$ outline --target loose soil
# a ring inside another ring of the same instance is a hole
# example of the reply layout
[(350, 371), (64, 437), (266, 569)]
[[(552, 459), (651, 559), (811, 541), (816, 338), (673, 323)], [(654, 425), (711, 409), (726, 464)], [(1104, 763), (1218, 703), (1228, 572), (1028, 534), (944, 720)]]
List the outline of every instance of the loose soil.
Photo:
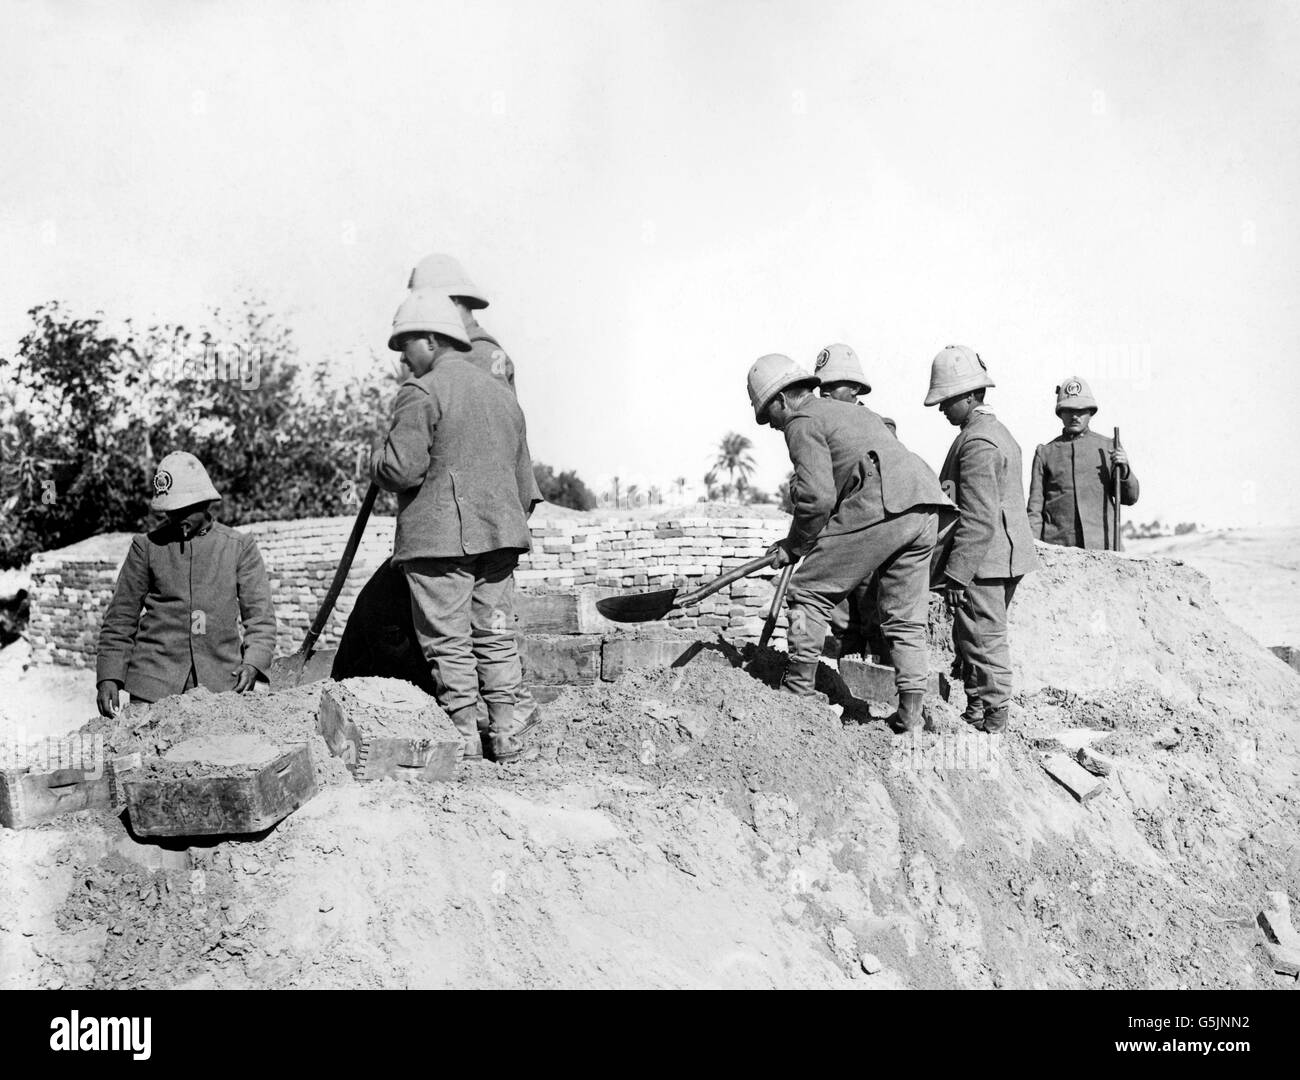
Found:
[[(317, 797), (262, 836), (180, 847), (135, 842), (117, 816), (90, 811), (0, 836), (0, 986), (131, 987), (1025, 987), (1294, 987), (1269, 969), (1254, 918), (1268, 889), (1300, 897), (1300, 680), (1224, 616), (1201, 574), (1171, 561), (1043, 549), (1044, 570), (1025, 580), (1012, 611), (1017, 688), (1009, 734), (995, 739), (965, 730), (959, 694), (925, 703), (933, 730), (899, 739), (881, 721), (887, 709), (784, 697), (773, 688), (779, 657), (710, 644), (681, 669), (630, 674), (614, 684), (568, 689), (549, 705), (522, 764), (463, 763), (456, 783), (352, 782), (342, 765)], [(165, 752), (220, 720), (234, 733), (312, 732), (320, 685), (281, 696), (184, 695), (111, 727), (113, 749)], [(1100, 795), (1082, 804), (1041, 768), (1043, 754), (1087, 745), (1115, 765)], [(943, 614), (935, 610), (932, 637), (944, 641)], [(933, 666), (944, 671), (951, 657), (936, 647)]]

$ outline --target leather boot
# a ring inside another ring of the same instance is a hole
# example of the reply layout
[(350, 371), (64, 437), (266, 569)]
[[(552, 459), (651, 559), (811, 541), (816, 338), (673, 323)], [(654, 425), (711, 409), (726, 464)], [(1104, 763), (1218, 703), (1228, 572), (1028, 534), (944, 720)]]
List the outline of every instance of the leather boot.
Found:
[(922, 705), (925, 691), (902, 691), (899, 695), (899, 709), (886, 721), (895, 733), (903, 734), (922, 729), (924, 724)]
[(780, 686), (781, 691), (797, 696), (806, 697), (814, 696), (816, 692), (815, 686), (817, 670), (819, 662), (815, 660), (810, 662), (796, 662), (792, 660), (788, 664)]
[(984, 718), (984, 708), (982, 703), (976, 698), (968, 696), (961, 718), (970, 726), (978, 728)]
[(985, 710), (982, 722), (978, 725), (978, 729), (989, 734), (999, 734), (1005, 732), (1008, 723), (1009, 709), (1006, 705)]
[(514, 702), (490, 702), (488, 706), (489, 726), (486, 743), (489, 757), (493, 762), (506, 763), (519, 757), (524, 749), (520, 740), (521, 726), (516, 717)]
[(448, 715), (457, 731), (462, 736), (462, 760), (479, 759), (483, 758), (483, 747), (479, 724), (479, 716), (481, 711), (477, 705), (463, 707)]

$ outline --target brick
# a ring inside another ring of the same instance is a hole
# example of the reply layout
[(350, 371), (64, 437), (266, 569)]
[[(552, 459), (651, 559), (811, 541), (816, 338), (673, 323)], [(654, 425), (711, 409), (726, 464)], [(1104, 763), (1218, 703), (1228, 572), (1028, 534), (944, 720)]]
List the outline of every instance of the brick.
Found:
[(334, 756), (340, 757), (358, 780), (392, 779), (430, 781), (453, 779), (464, 742), (443, 710), (422, 689), (396, 679), (360, 678), (327, 683), (321, 692), (318, 728)]
[(1044, 769), (1079, 801), (1085, 802), (1104, 791), (1105, 783), (1063, 753), (1049, 755), (1043, 762)]
[(528, 635), (520, 641), (520, 655), (525, 679), (529, 684), (552, 685), (589, 685), (599, 681), (601, 669), (601, 638), (597, 635)]

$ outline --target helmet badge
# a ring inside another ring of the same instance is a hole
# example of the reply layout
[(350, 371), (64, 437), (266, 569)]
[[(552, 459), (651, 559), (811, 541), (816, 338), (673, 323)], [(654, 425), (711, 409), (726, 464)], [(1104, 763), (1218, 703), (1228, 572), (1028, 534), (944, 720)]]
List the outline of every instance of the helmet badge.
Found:
[(159, 470), (155, 475), (153, 479), (153, 488), (156, 494), (161, 495), (165, 494), (170, 490), (173, 480), (171, 473), (166, 470)]

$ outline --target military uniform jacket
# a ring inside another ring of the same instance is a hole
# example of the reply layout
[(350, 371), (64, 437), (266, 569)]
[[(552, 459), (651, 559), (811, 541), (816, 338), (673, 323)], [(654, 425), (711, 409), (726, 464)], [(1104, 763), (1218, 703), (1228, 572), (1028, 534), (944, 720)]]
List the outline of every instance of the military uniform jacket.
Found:
[(400, 564), (412, 559), (460, 557), (504, 549), (527, 551), (531, 542), (526, 518), (541, 497), (533, 474), (523, 414), (509, 388), (465, 359), (444, 355), (425, 376), (405, 380), (396, 397), (390, 431), (372, 459), (372, 476), (381, 488), (398, 493), (394, 562)]
[[(182, 691), (192, 666), (199, 685), (217, 693), (234, 689), (233, 672), (242, 661), (265, 673), (272, 659), (276, 640), (276, 621), (267, 574), (254, 538), (215, 521), (206, 530), (183, 541), (179, 529), (169, 523), (150, 533), (134, 536), (103, 621), (98, 646), (96, 681), (115, 680), (133, 696), (153, 701)], [(238, 632), (242, 621), (243, 643)]]
[[(1028, 514), (1032, 535), (1048, 543), (1094, 549), (1110, 549), (1112, 536), (1111, 497), (1113, 489), (1113, 440), (1088, 430), (1072, 438), (1063, 435), (1037, 447), (1032, 464)], [(1120, 484), (1120, 499), (1123, 506), (1136, 504), (1139, 494), (1138, 480), (1131, 470)]]
[(1038, 562), (1026, 512), (1020, 447), (1007, 429), (990, 411), (976, 412), (954, 440), (939, 477), (945, 491), (949, 491), (962, 514), (949, 539), (942, 572), (949, 578), (964, 585), (976, 578), (1017, 578), (1037, 568)]
[(513, 363), (496, 338), (484, 329), (471, 314), (466, 314), (464, 322), (471, 341), (471, 351), (463, 357), (488, 374), (504, 381), (513, 393), (517, 393), (515, 385), (515, 369)]
[(802, 556), (820, 535), (836, 535), (864, 529), (889, 517), (921, 506), (951, 512), (954, 504), (946, 497), (933, 471), (920, 457), (906, 448), (871, 409), (831, 399), (810, 397), (791, 414), (784, 432), (795, 473), (790, 490), (795, 513), (788, 539), (793, 553)]

